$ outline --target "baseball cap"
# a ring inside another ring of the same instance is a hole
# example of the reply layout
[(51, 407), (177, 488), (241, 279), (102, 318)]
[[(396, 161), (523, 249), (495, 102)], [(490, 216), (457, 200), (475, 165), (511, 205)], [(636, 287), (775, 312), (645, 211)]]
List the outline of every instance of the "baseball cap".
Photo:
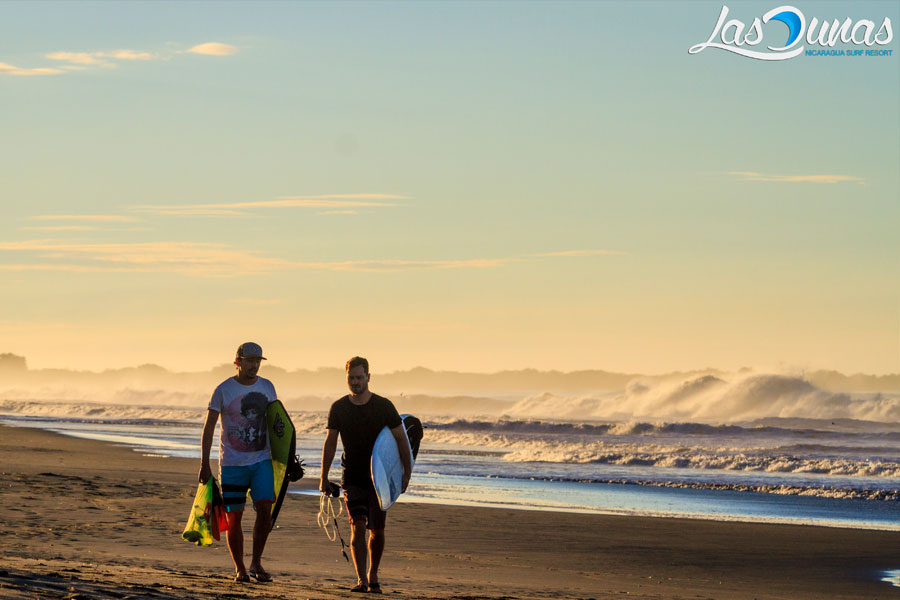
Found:
[(245, 342), (238, 347), (236, 354), (236, 358), (241, 358), (241, 357), (266, 359), (263, 355), (261, 346), (252, 342)]

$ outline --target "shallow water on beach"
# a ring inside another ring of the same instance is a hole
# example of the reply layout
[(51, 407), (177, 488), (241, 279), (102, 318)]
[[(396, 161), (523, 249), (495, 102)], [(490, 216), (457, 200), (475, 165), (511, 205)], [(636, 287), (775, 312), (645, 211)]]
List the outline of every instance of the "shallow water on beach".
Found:
[[(474, 477), (422, 475), (416, 474), (408, 492), (398, 501), (450, 505), (600, 514), (664, 517), (729, 521), (810, 525), (864, 529), (899, 530), (896, 506), (857, 500), (775, 496), (763, 493), (651, 487), (620, 484), (556, 482)], [(314, 490), (299, 493), (318, 495)]]
[[(655, 433), (609, 433), (607, 426), (537, 422), (463, 423), (437, 419), (426, 432), (409, 491), (400, 501), (552, 511), (693, 518), (735, 521), (805, 524), (854, 528), (900, 530), (900, 482), (884, 470), (896, 461), (894, 446), (900, 443), (891, 431), (852, 436), (845, 433), (775, 430), (756, 431), (743, 428), (687, 433), (671, 426)], [(107, 419), (44, 417), (1, 414), (0, 421), (11, 425), (36, 427), (74, 436), (125, 445), (146, 454), (199, 459), (201, 422), (194, 419)], [(547, 459), (554, 440), (567, 453), (575, 443), (605, 452), (613, 447), (629, 445), (636, 454), (662, 453), (673, 447), (683, 456), (725, 456), (724, 469), (689, 461), (610, 461), (590, 456), (583, 462), (556, 462)], [(322, 429), (325, 416), (312, 413), (294, 416), (299, 426), (297, 453), (308, 463), (307, 477), (319, 478), (322, 435), (304, 432)], [(777, 457), (785, 446), (799, 446), (791, 436), (816, 440), (804, 457), (789, 460)], [(736, 456), (754, 456), (763, 464), (789, 465), (782, 470), (759, 468), (736, 469)], [(804, 466), (827, 459), (836, 472), (808, 472)], [(537, 449), (545, 455), (524, 460), (521, 453)], [(340, 467), (337, 459), (331, 471), (333, 480), (339, 478)], [(865, 455), (871, 447), (881, 450), (876, 460)]]

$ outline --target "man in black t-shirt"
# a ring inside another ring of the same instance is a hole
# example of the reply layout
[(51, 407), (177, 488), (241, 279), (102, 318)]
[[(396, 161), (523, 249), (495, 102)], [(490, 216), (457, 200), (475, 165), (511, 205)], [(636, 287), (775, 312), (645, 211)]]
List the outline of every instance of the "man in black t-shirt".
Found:
[[(354, 357), (346, 363), (348, 383), (351, 393), (334, 403), (329, 412), (326, 437), (323, 448), (320, 490), (329, 495), (333, 486), (328, 480), (328, 474), (334, 457), (339, 435), (344, 449), (342, 457), (342, 485), (351, 525), (351, 552), (358, 579), (357, 585), (350, 591), (381, 593), (378, 577), (378, 569), (385, 545), (384, 529), (386, 522), (386, 513), (380, 509), (371, 476), (370, 467), (372, 452), (376, 439), (383, 428), (388, 427), (396, 439), (404, 469), (401, 491), (406, 492), (411, 472), (411, 456), (400, 416), (390, 400), (369, 392), (369, 366), (366, 358)], [(367, 544), (365, 530), (369, 530)]]

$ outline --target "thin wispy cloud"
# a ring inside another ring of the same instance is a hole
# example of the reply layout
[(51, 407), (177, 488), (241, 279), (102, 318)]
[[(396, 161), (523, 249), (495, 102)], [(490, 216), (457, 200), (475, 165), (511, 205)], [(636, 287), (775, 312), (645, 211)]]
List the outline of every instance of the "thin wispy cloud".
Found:
[(157, 52), (129, 49), (82, 51), (59, 50), (42, 54), (45, 60), (53, 61), (53, 66), (44, 66), (32, 68), (24, 68), (0, 62), (0, 75), (28, 76), (47, 75), (56, 75), (102, 68), (115, 68), (122, 62), (170, 60), (176, 55), (190, 53), (211, 56), (226, 56), (235, 54), (240, 50), (236, 47), (219, 42), (208, 42), (192, 46), (186, 50), (174, 51), (170, 49)]
[(187, 50), (186, 52), (196, 54), (214, 56), (226, 56), (235, 54), (239, 51), (237, 47), (227, 44), (216, 42), (209, 42), (207, 43), (199, 44)]
[(317, 262), (294, 261), (266, 256), (261, 253), (236, 249), (225, 244), (182, 242), (120, 243), (69, 243), (52, 240), (30, 240), (26, 241), (0, 243), (0, 252), (22, 252), (31, 254), (37, 261), (15, 264), (0, 264), (0, 270), (24, 271), (28, 270), (90, 272), (162, 272), (215, 277), (234, 276), (251, 273), (292, 270), (311, 270), (381, 272), (426, 269), (481, 268), (500, 266), (511, 259), (431, 260), (373, 260)]
[(281, 196), (271, 200), (229, 203), (220, 203), (185, 205), (133, 205), (132, 210), (142, 214), (165, 215), (174, 215), (239, 216), (246, 215), (248, 209), (274, 208), (324, 208), (347, 211), (357, 208), (377, 208), (398, 206), (397, 200), (409, 199), (404, 196), (385, 194), (362, 193), (364, 194), (337, 194), (298, 196)]
[(158, 57), (154, 54), (147, 52), (143, 52), (131, 50), (119, 50), (107, 54), (108, 57), (119, 60), (152, 60)]
[(235, 249), (225, 244), (185, 242), (97, 243), (62, 242), (57, 240), (29, 240), (25, 241), (0, 243), (0, 252), (26, 253), (32, 257), (31, 262), (15, 264), (0, 264), (0, 270), (27, 271), (27, 270), (89, 272), (145, 272), (174, 273), (198, 276), (218, 277), (241, 273), (280, 270), (293, 267), (291, 261), (264, 256), (258, 253)]
[(255, 273), (307, 270), (384, 273), (424, 270), (470, 269), (499, 268), (513, 262), (520, 262), (538, 256), (566, 257), (608, 254), (613, 252), (596, 250), (564, 251), (539, 255), (512, 257), (433, 260), (397, 259), (377, 259), (338, 261), (297, 261), (268, 256), (261, 252), (249, 251), (218, 243), (175, 242), (119, 243), (82, 243), (53, 240), (28, 240), (0, 243), (0, 253), (25, 254), (30, 260), (13, 263), (0, 263), (0, 271), (37, 271), (166, 273), (210, 277), (232, 277)]
[(26, 217), (30, 220), (51, 221), (79, 221), (102, 222), (139, 222), (142, 220), (133, 216), (119, 215), (87, 215), (66, 214), (62, 215), (37, 215)]
[(505, 258), (495, 259), (441, 260), (374, 260), (307, 263), (300, 263), (306, 268), (321, 270), (369, 272), (395, 272), (413, 270), (421, 270), (475, 268), (493, 268), (502, 266), (515, 259)]
[(146, 206), (135, 206), (130, 210), (143, 214), (162, 216), (219, 216), (236, 217), (238, 216), (245, 217), (249, 214), (243, 211), (215, 208), (193, 207), (180, 207), (152, 206), (148, 205)]
[(625, 255), (625, 252), (609, 250), (568, 250), (564, 251), (561, 251), (545, 253), (532, 254), (533, 257), (580, 257), (606, 255)]
[(43, 67), (39, 68), (24, 68), (0, 62), (0, 75), (25, 76), (33, 76), (56, 75), (66, 72), (60, 69)]
[(777, 175), (765, 174), (754, 172), (729, 172), (729, 175), (738, 177), (740, 181), (765, 182), (811, 183), (827, 184), (848, 183), (852, 183), (865, 184), (865, 179), (853, 176), (832, 174), (816, 175)]
[(400, 195), (377, 193), (356, 193), (354, 194), (335, 194), (303, 195), (277, 196), (276, 200), (320, 200), (324, 199), (345, 200), (402, 200), (409, 199), (409, 197)]
[(93, 65), (107, 62), (100, 58), (104, 54), (101, 52), (90, 53), (82, 52), (53, 52), (45, 55), (46, 58), (53, 60), (63, 61), (80, 65)]
[(85, 70), (92, 67), (105, 68), (115, 68), (117, 65), (116, 61), (145, 61), (158, 60), (160, 56), (147, 52), (125, 49), (110, 51), (78, 52), (70, 52), (62, 51), (45, 54), (45, 58), (66, 63), (62, 68), (72, 70)]
[(20, 227), (20, 230), (29, 231), (61, 232), (68, 231), (123, 231), (130, 232), (151, 230), (146, 227), (110, 227), (101, 225), (139, 223), (143, 220), (132, 216), (118, 215), (69, 215), (38, 215), (27, 217), (29, 221), (52, 222), (61, 222), (66, 224), (42, 225), (32, 225)]
[(52, 225), (48, 226), (23, 226), (18, 229), (28, 231), (62, 232), (67, 231), (103, 231), (126, 232), (151, 231), (153, 228), (143, 227), (113, 228), (89, 225)]
[(132, 271), (128, 269), (115, 269), (105, 268), (94, 265), (80, 265), (72, 264), (68, 265), (60, 264), (0, 264), (0, 272), (27, 272), (31, 271), (44, 272), (96, 273), (120, 273)]
[(20, 230), (27, 231), (46, 231), (50, 232), (55, 231), (95, 231), (100, 229), (99, 227), (90, 225), (57, 225), (53, 226), (28, 226), (20, 227)]

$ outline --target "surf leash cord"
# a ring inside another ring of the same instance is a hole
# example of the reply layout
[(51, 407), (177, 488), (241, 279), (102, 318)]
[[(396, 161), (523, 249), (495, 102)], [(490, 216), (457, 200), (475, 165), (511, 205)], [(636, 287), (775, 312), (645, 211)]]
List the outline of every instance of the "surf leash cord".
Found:
[[(329, 540), (333, 542), (340, 538), (341, 548), (341, 553), (347, 562), (349, 562), (349, 558), (345, 550), (347, 546), (341, 535), (339, 530), (338, 519), (343, 513), (344, 509), (344, 505), (342, 501), (331, 495), (323, 493), (320, 497), (319, 510), (317, 517), (317, 523), (325, 532)], [(337, 503), (338, 509), (334, 508)]]

